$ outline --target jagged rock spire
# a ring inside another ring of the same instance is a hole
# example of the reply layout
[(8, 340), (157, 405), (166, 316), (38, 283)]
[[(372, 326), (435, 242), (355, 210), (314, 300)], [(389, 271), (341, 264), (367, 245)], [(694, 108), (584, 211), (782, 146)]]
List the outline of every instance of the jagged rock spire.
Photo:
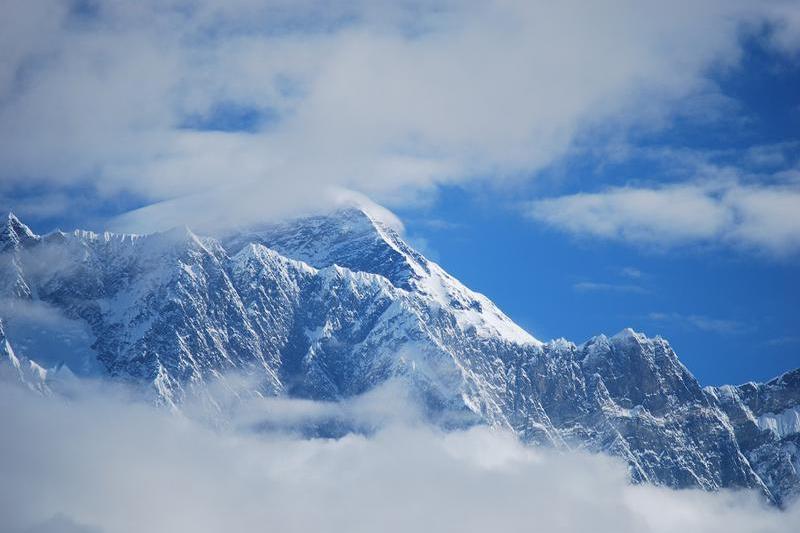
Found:
[(0, 251), (4, 251), (10, 248), (15, 248), (29, 241), (37, 239), (39, 237), (12, 212), (9, 212), (5, 224), (0, 231)]

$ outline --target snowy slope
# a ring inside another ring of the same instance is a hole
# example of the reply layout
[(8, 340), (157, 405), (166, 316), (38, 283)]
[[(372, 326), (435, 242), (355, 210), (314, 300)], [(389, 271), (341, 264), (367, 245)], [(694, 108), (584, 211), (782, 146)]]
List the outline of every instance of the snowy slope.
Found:
[[(157, 402), (179, 409), (187, 394), (198, 395), (215, 406), (214, 384), (232, 372), (249, 376), (247, 395), (280, 395), (332, 401), (364, 393), (392, 378), (403, 381), (421, 401), (433, 422), (484, 423), (513, 430), (526, 442), (612, 453), (629, 461), (632, 479), (681, 487), (751, 487), (778, 501), (797, 489), (796, 418), (800, 385), (794, 380), (751, 386), (770, 393), (747, 392), (748, 388), (703, 390), (664, 340), (626, 330), (611, 338), (600, 335), (579, 346), (561, 339), (544, 344), (517, 326), (484, 296), (473, 292), (407, 245), (390, 225), (356, 208), (236, 232), (219, 239), (199, 237), (186, 228), (142, 236), (79, 231), (38, 236), (11, 215), (0, 234), (0, 318), (6, 318), (4, 365), (19, 374), (23, 358), (54, 366), (59, 353), (68, 354), (77, 374), (107, 376), (146, 387)], [(76, 334), (48, 335), (49, 343), (37, 342), (35, 331), (67, 330), (68, 323)], [(31, 327), (32, 317), (58, 315), (60, 322), (49, 321), (50, 330)], [(22, 309), (46, 310), (45, 314), (28, 312), (28, 323), (19, 319)], [(27, 353), (14, 355), (11, 346), (23, 346)]]
[(540, 345), (538, 341), (508, 318), (487, 298), (466, 288), (435, 263), (428, 260), (407, 245), (392, 227), (364, 211), (357, 209), (343, 209), (327, 216), (316, 216), (248, 230), (224, 239), (226, 249), (234, 251), (251, 242), (258, 242), (284, 255), (319, 268), (336, 264), (353, 271), (377, 274), (387, 279), (395, 287), (419, 294), (449, 310), (464, 327), (475, 327), (478, 333), (491, 338), (501, 338), (514, 343)]

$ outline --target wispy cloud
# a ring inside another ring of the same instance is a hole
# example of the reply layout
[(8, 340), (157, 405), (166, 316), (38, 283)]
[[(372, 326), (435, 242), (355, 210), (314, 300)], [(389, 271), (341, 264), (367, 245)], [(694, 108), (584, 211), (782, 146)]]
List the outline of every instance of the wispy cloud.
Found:
[(800, 344), (800, 336), (790, 336), (782, 336), (769, 339), (765, 342), (766, 345), (771, 346), (783, 346), (796, 344)]
[(462, 229), (463, 225), (449, 220), (434, 218), (429, 218), (427, 219), (414, 221), (417, 223), (433, 230), (441, 230), (441, 231)]
[(782, 168), (793, 162), (792, 160), (796, 155), (800, 146), (800, 141), (796, 141), (792, 140), (778, 143), (752, 146), (745, 151), (743, 159), (745, 164), (758, 168)]
[(753, 328), (752, 327), (740, 321), (710, 317), (704, 315), (692, 314), (687, 315), (676, 313), (651, 312), (647, 317), (650, 320), (656, 322), (668, 322), (688, 329), (692, 329), (720, 334), (736, 334), (745, 332)]
[(625, 277), (632, 279), (640, 279), (645, 275), (642, 271), (636, 268), (632, 267), (624, 267), (620, 270), (620, 274)]
[(650, 291), (641, 286), (630, 284), (619, 284), (584, 281), (573, 284), (573, 290), (580, 292), (616, 292), (640, 294), (648, 294)]

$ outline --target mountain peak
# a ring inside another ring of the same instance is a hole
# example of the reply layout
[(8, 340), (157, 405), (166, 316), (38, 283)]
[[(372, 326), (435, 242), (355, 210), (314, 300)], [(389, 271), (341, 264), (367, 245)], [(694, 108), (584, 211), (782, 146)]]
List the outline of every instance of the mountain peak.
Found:
[[(12, 298), (27, 299), (76, 318), (75, 334), (63, 348), (81, 347), (78, 361), (88, 361), (87, 368), (152, 388), (159, 403), (176, 408), (195, 392), (214, 394), (215, 379), (228, 373), (252, 372), (254, 380), (247, 390), (255, 395), (285, 394), (313, 400), (339, 400), (365, 393), (393, 379), (403, 380), (437, 420), (455, 420), (449, 413), (516, 431), (523, 440), (615, 453), (629, 461), (635, 481), (651, 480), (675, 487), (763, 487), (759, 472), (772, 481), (796, 464), (793, 439), (776, 451), (750, 447), (745, 458), (736, 439), (753, 433), (752, 415), (737, 435), (729, 428), (736, 422), (717, 407), (725, 399), (703, 391), (666, 342), (626, 328), (612, 337), (598, 336), (579, 346), (562, 339), (543, 345), (517, 325), (486, 297), (473, 291), (403, 242), (402, 229), (378, 210), (346, 205), (332, 212), (244, 230), (222, 240), (196, 235), (186, 227), (142, 236), (77, 231), (44, 235), (38, 247), (62, 259), (45, 272), (34, 261), (51, 254), (2, 254), (0, 282)], [(739, 397), (751, 396), (765, 427), (795, 432), (800, 374), (788, 373), (769, 384), (737, 389)], [(8, 335), (20, 341), (19, 358), (6, 357), (17, 376), (32, 387), (45, 390), (56, 376), (23, 358), (38, 355), (15, 329)], [(13, 251), (21, 250), (20, 238), (38, 238), (12, 214), (0, 235), (15, 239)], [(790, 494), (800, 477), (769, 487), (776, 494)], [(0, 325), (0, 356), (13, 353)]]
[(288, 221), (268, 224), (242, 231), (224, 240), (225, 247), (234, 254), (251, 242), (257, 242), (275, 250), (286, 257), (304, 262), (318, 269), (324, 268), (335, 264), (356, 271), (366, 272), (384, 276), (397, 287), (411, 290), (411, 280), (427, 272), (427, 260), (403, 242), (390, 217), (356, 206), (347, 206), (328, 213), (296, 218)]
[(7, 219), (5, 226), (0, 233), (0, 249), (5, 249), (9, 246), (17, 246), (22, 243), (39, 238), (38, 236), (12, 212), (8, 212)]
[(628, 340), (635, 340), (641, 342), (647, 340), (647, 336), (642, 333), (637, 332), (630, 327), (626, 327), (611, 338), (613, 340), (623, 341)]

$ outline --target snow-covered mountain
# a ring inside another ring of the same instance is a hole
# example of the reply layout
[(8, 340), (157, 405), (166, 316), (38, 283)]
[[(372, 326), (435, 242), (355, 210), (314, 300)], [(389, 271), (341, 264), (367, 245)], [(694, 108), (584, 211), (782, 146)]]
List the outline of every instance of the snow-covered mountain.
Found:
[(740, 448), (756, 471), (777, 497), (785, 500), (800, 495), (800, 368), (786, 373), (764, 384), (748, 383), (738, 386), (709, 387), (704, 391), (727, 415), (734, 429)]
[(0, 359), (31, 387), (47, 390), (48, 368), (64, 363), (77, 375), (102, 375), (148, 387), (157, 402), (178, 409), (189, 393), (215, 403), (210, 384), (233, 372), (251, 377), (249, 394), (278, 395), (336, 401), (364, 393), (391, 379), (402, 381), (422, 402), (430, 419), (444, 424), (481, 422), (515, 431), (526, 442), (612, 453), (627, 459), (633, 479), (681, 487), (755, 487), (778, 503), (799, 489), (800, 382), (794, 373), (765, 384), (703, 390), (666, 341), (626, 330), (613, 337), (598, 336), (579, 346), (562, 339), (543, 344), (515, 324), (485, 296), (475, 293), (407, 245), (391, 225), (357, 208), (239, 231), (216, 239), (200, 237), (185, 229), (141, 236), (79, 231), (37, 235), (11, 214), (0, 232), (0, 318), (5, 318), (5, 332), (0, 340)]

